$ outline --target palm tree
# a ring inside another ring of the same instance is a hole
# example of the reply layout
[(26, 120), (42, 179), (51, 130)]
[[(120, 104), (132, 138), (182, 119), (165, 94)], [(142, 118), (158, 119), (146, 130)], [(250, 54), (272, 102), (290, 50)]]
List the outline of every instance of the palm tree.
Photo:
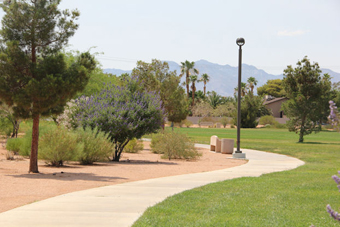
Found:
[(204, 83), (204, 97), (206, 94), (206, 83), (210, 81), (210, 78), (208, 74), (204, 73), (201, 77), (200, 81), (203, 81)]
[(186, 79), (185, 81), (187, 93), (187, 97), (189, 97), (189, 86), (190, 80), (189, 76), (192, 74), (198, 74), (199, 72), (198, 70), (194, 68), (195, 62), (190, 62), (186, 60), (185, 62), (181, 62), (182, 66), (181, 67), (181, 72), (180, 76), (182, 77), (185, 73), (186, 77)]
[(197, 81), (197, 83), (199, 82), (198, 77), (197, 75), (190, 75), (190, 77), (189, 77), (192, 84), (191, 86), (192, 92), (192, 106), (194, 106), (195, 102), (195, 94), (196, 88), (195, 84)]
[[(247, 84), (243, 82), (241, 82), (241, 97), (244, 97), (246, 95), (247, 91), (246, 90)], [(234, 90), (234, 95), (238, 93), (238, 88), (237, 86)]]
[(247, 80), (249, 88), (250, 88), (251, 94), (253, 94), (253, 90), (256, 85), (257, 85), (258, 81), (257, 82), (256, 78), (252, 77), (249, 77)]
[(222, 103), (222, 97), (219, 95), (214, 91), (210, 92), (208, 92), (207, 101), (213, 109), (217, 109), (215, 108)]

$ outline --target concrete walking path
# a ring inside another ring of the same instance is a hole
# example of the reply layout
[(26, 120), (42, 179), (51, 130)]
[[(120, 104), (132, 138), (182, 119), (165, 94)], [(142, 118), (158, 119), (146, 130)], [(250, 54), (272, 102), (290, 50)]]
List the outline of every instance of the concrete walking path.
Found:
[[(276, 172), (293, 169), (304, 164), (301, 160), (283, 155), (246, 149), (242, 149), (249, 161), (247, 164), (222, 170), (208, 172), (189, 174), (167, 177), (146, 180), (126, 183), (80, 191), (67, 194), (51, 198), (20, 207), (6, 212), (0, 213), (0, 226), (13, 227), (23, 226), (28, 227), (57, 227), (61, 226), (84, 227), (97, 226), (124, 227), (131, 226), (143, 213), (147, 208), (156, 204), (175, 194), (198, 187), (212, 183), (240, 177), (257, 177), (267, 173)], [(200, 147), (209, 148), (209, 145), (198, 145)]]

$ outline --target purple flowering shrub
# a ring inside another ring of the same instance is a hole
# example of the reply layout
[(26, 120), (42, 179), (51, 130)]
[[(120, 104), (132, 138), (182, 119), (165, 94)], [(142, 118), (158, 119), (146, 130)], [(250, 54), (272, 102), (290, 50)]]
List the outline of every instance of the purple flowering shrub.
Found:
[(329, 105), (330, 109), (330, 114), (328, 118), (331, 123), (335, 129), (336, 128), (339, 132), (340, 131), (340, 127), (339, 114), (337, 108), (336, 103), (332, 102), (334, 101), (329, 101), (330, 107)]
[(124, 87), (111, 84), (107, 84), (105, 88), (99, 93), (86, 99), (79, 99), (75, 101), (78, 107), (77, 119), (82, 127), (90, 127), (93, 129), (97, 127), (100, 131), (107, 133), (109, 138), (115, 147), (115, 151), (113, 161), (119, 161), (122, 152), (127, 143), (134, 138), (140, 139), (143, 135), (156, 132), (161, 127), (163, 119), (163, 112), (159, 95), (153, 92), (141, 91), (136, 80), (130, 79), (132, 80), (126, 82)]
[[(340, 214), (332, 209), (330, 205), (327, 205), (327, 211), (333, 219), (334, 219), (340, 222)], [(340, 192), (340, 179), (337, 175), (333, 175), (332, 177), (333, 179), (337, 184), (337, 186)], [(340, 171), (337, 172), (340, 174)]]

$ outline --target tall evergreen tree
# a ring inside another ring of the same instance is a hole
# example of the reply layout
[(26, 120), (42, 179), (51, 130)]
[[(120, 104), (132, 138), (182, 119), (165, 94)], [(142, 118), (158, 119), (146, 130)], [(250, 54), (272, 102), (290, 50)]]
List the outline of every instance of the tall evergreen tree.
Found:
[(55, 113), (59, 113), (63, 110), (62, 106), (79, 91), (83, 89), (88, 81), (88, 73), (95, 68), (95, 62), (93, 57), (88, 53), (83, 53), (71, 64), (66, 63), (64, 55), (60, 52), (61, 48), (67, 44), (69, 38), (73, 36), (78, 27), (75, 21), (79, 18), (79, 12), (76, 10), (72, 11), (66, 10), (62, 11), (57, 8), (61, 0), (5, 0), (0, 6), (5, 13), (2, 19), (2, 29), (0, 32), (1, 39), (0, 48), (0, 98), (10, 106), (12, 106), (16, 116), (33, 119), (32, 137), (32, 141), (29, 172), (39, 173), (37, 162), (38, 152), (39, 124), (40, 116)]
[(302, 61), (298, 61), (296, 69), (289, 65), (284, 71), (283, 83), (286, 95), (289, 100), (283, 104), (283, 109), (285, 113), (290, 120), (287, 122), (290, 131), (293, 131), (299, 134), (299, 143), (304, 141), (304, 135), (308, 135), (314, 131), (317, 132), (321, 130), (320, 120), (324, 110), (322, 102), (326, 100), (325, 95), (327, 96), (330, 92), (331, 87), (330, 85), (328, 76), (320, 77), (321, 69), (320, 71), (318, 63), (311, 64), (308, 58), (306, 56)]

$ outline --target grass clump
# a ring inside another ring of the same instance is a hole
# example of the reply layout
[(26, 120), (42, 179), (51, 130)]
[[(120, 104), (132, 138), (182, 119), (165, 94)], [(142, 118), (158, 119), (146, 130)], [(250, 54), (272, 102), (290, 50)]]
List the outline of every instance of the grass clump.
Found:
[(199, 158), (202, 154), (198, 152), (194, 146), (194, 143), (185, 135), (179, 133), (173, 132), (169, 132), (165, 131), (155, 136), (153, 136), (152, 141), (150, 146), (152, 150), (152, 152), (162, 154), (162, 158), (171, 160), (172, 159), (185, 159), (190, 160)]
[(123, 152), (128, 153), (138, 153), (138, 152), (143, 150), (144, 148), (143, 143), (135, 138), (131, 140), (130, 140), (126, 146), (124, 147)]

